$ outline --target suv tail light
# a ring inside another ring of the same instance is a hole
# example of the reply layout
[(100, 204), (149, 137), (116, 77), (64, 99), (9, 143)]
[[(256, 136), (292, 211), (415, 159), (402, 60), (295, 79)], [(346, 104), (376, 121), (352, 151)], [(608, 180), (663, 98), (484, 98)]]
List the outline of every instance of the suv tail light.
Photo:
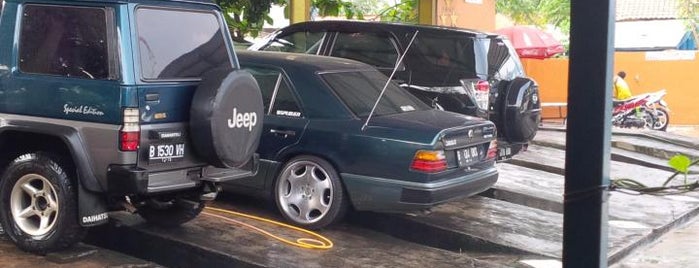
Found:
[(492, 160), (496, 158), (498, 153), (497, 142), (498, 141), (494, 140), (492, 141), (491, 141), (489, 146), (488, 149), (486, 159), (488, 160)]
[(416, 152), (410, 167), (413, 170), (428, 173), (434, 173), (446, 170), (447, 168), (447, 163), (444, 151), (420, 150)]
[(125, 108), (123, 112), (123, 125), (119, 133), (120, 137), (120, 144), (119, 149), (122, 151), (135, 151), (139, 148), (140, 140), (139, 110), (135, 108)]
[(479, 108), (484, 111), (488, 111), (489, 107), (490, 95), (490, 89), (491, 87), (489, 82), (484, 80), (470, 79), (462, 79), (461, 82), (462, 86), (465, 88), (467, 93), (472, 99)]

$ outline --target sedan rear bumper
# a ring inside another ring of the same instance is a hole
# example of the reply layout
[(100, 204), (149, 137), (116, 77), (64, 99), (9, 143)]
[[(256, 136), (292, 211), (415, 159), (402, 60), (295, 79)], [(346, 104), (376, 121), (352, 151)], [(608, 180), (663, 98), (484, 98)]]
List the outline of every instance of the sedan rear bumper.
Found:
[(345, 173), (341, 174), (351, 201), (355, 209), (367, 211), (394, 212), (417, 210), (431, 207), (437, 204), (445, 202), (455, 198), (472, 196), (488, 189), (497, 181), (498, 171), (493, 167), (488, 169), (465, 175), (435, 182), (425, 183), (420, 183), (381, 178), (370, 177)]

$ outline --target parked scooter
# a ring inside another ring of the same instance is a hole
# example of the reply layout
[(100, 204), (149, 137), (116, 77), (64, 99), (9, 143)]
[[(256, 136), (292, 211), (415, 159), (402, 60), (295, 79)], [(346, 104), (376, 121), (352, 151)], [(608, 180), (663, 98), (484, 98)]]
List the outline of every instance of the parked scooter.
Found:
[(655, 92), (643, 94), (624, 100), (618, 101), (614, 101), (612, 124), (615, 126), (625, 128), (644, 128), (656, 130), (666, 130), (669, 120), (669, 109), (666, 102), (662, 99), (666, 94), (666, 89)]

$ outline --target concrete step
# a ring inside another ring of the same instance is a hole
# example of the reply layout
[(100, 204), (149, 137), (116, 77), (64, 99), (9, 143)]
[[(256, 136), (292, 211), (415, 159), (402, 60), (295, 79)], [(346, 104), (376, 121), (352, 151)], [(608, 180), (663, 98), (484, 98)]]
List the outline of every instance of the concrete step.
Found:
[(532, 258), (539, 257), (559, 258), (561, 253), (561, 231), (563, 218), (561, 214), (545, 211), (498, 200), (479, 196), (457, 200), (440, 205), (424, 212), (412, 214), (388, 214), (372, 213), (367, 215), (360, 224), (372, 229), (381, 231), (402, 239), (434, 247), (441, 248), (457, 252), (461, 250), (469, 251), (478, 250), (492, 254), (503, 252), (518, 254)]
[[(690, 144), (681, 145), (679, 142), (669, 143), (658, 138), (653, 138), (648, 135), (636, 134), (624, 134), (612, 135), (611, 145), (612, 160), (620, 161), (654, 168), (669, 171), (675, 171), (668, 164), (668, 159), (677, 154), (683, 154), (689, 156), (694, 159), (699, 159), (699, 147), (691, 147)], [(558, 149), (564, 151), (565, 149), (565, 132), (544, 130), (538, 132), (530, 147), (536, 145)], [(699, 166), (690, 167), (690, 174), (699, 174)], [(562, 174), (562, 169), (552, 171)], [(559, 162), (564, 160), (564, 158), (556, 158)], [(554, 157), (547, 157), (548, 160)]]
[(129, 267), (150, 268), (163, 267), (158, 264), (140, 259), (102, 248), (84, 244), (79, 244), (70, 249), (52, 253), (42, 256), (29, 253), (19, 250), (6, 236), (0, 236), (0, 266), (5, 267), (16, 267), (69, 268), (106, 267)]
[[(489, 256), (476, 252), (472, 254), (466, 250), (459, 253), (442, 250), (400, 240), (378, 232), (344, 223), (319, 232), (334, 241), (334, 247), (329, 250), (309, 250), (290, 246), (256, 233), (246, 228), (231, 224), (205, 214), (176, 229), (163, 229), (147, 225), (137, 216), (125, 213), (116, 213), (112, 223), (97, 229), (90, 234), (89, 241), (98, 245), (153, 261), (169, 267), (229, 267), (233, 266), (250, 267), (524, 267), (518, 262), (518, 256), (512, 255)], [(259, 207), (243, 205), (218, 202), (214, 206), (241, 211), (249, 211), (256, 215), (278, 218), (277, 214)], [(293, 237), (294, 233), (286, 229), (275, 227), (244, 219), (236, 219), (260, 227), (279, 235)]]
[[(633, 195), (617, 192), (611, 192), (608, 202), (609, 232), (609, 263), (614, 263), (627, 255), (635, 249), (650, 243), (663, 234), (699, 214), (699, 193), (694, 192), (679, 196), (665, 196)], [(563, 176), (511, 164), (499, 164), (500, 177), (498, 182), (490, 191), (493, 197), (506, 201), (559, 213), (563, 210), (563, 198), (564, 180)], [(611, 166), (611, 173), (620, 176), (630, 177), (648, 185), (657, 185), (662, 183), (669, 172), (614, 161)], [(533, 153), (540, 149), (553, 154), (560, 153), (550, 148), (536, 148)], [(545, 163), (555, 165), (555, 161)]]

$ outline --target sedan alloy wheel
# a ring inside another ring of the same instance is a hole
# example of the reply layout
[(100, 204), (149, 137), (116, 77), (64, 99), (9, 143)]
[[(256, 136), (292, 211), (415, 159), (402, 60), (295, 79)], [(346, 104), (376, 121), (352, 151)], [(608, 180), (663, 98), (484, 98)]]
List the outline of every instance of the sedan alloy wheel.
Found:
[(298, 225), (314, 229), (323, 227), (339, 219), (345, 212), (346, 203), (339, 177), (333, 167), (325, 161), (316, 157), (304, 156), (293, 159), (287, 163), (278, 176), (275, 189), (275, 199), (280, 211), (286, 219)]

